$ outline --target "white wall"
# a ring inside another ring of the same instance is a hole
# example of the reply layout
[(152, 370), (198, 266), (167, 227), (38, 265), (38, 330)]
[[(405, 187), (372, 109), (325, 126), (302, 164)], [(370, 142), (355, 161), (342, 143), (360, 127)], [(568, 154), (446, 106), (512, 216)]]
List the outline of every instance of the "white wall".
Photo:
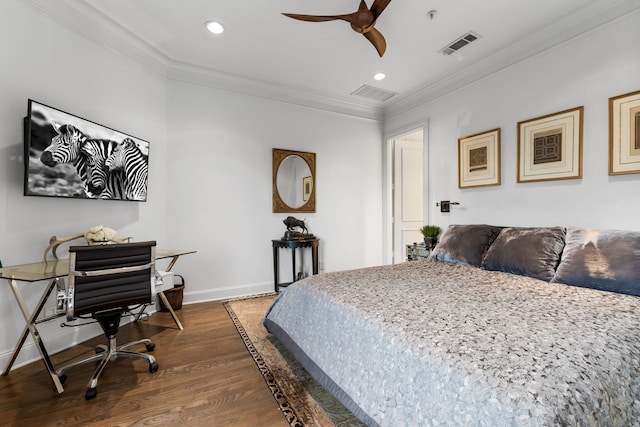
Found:
[[(320, 257), (324, 272), (380, 264), (382, 257), (382, 130), (377, 122), (183, 83), (169, 82), (116, 53), (72, 32), (18, 2), (0, 2), (0, 15), (5, 18), (0, 29), (0, 46), (4, 59), (0, 74), (0, 258), (6, 265), (38, 261), (50, 235), (66, 236), (100, 223), (138, 240), (156, 239), (161, 247), (196, 249), (199, 253), (182, 258), (174, 270), (187, 278), (186, 302), (271, 290), (272, 283), (272, 239), (282, 236), (284, 214), (271, 213), (271, 151), (272, 147), (317, 152), (317, 213), (296, 216), (306, 218), (310, 231), (321, 238)], [(430, 222), (445, 226), (450, 223), (480, 222), (520, 225), (575, 225), (607, 228), (640, 229), (633, 214), (640, 208), (638, 186), (640, 175), (607, 176), (608, 135), (607, 98), (640, 88), (640, 59), (635, 42), (640, 39), (640, 13), (636, 13), (409, 112), (386, 120), (385, 133), (429, 119), (429, 204), (445, 198), (463, 203), (445, 215), (432, 209)], [(28, 97), (147, 140), (151, 142), (149, 202), (141, 203), (47, 199), (22, 196), (22, 124)], [(584, 177), (580, 180), (516, 184), (516, 122), (581, 105), (585, 105)], [(502, 127), (502, 186), (459, 190), (457, 186), (457, 137)], [(24, 324), (6, 283), (0, 287), (0, 362), (3, 366)], [(52, 352), (60, 348), (79, 331), (58, 328), (56, 323), (40, 327)], [(30, 305), (40, 296), (41, 284), (22, 285)], [(37, 356), (31, 347), (19, 358), (20, 363)], [(93, 328), (81, 328), (88, 335)]]
[[(455, 223), (486, 223), (502, 225), (531, 226), (569, 225), (589, 227), (640, 230), (637, 214), (640, 209), (640, 174), (608, 176), (608, 98), (640, 89), (640, 52), (636, 43), (640, 38), (640, 11), (629, 15), (441, 98), (403, 115), (386, 119), (385, 133), (427, 117), (429, 121), (429, 190), (430, 222), (443, 226)], [(522, 183), (516, 184), (517, 152), (517, 122), (576, 107), (584, 105), (584, 137), (583, 178), (575, 180)], [(502, 186), (458, 190), (457, 169), (457, 138), (496, 128), (502, 128)], [(440, 213), (434, 204), (440, 200), (459, 201), (461, 205), (452, 207), (451, 213)]]
[[(381, 175), (380, 126), (375, 122), (283, 103), (181, 83), (171, 83), (169, 90), (169, 199), (168, 217), (172, 246), (198, 249), (198, 255), (182, 258), (175, 271), (186, 272), (189, 279), (186, 301), (220, 298), (240, 293), (266, 292), (273, 288), (272, 240), (281, 237), (286, 229), (282, 221), (288, 214), (272, 214), (272, 148), (316, 152), (317, 212), (293, 215), (306, 221), (310, 232), (320, 238), (320, 262), (325, 272), (381, 263)], [(282, 267), (281, 281), (290, 281), (290, 267)], [(279, 258), (289, 260), (290, 252), (282, 250)]]
[[(167, 204), (165, 167), (166, 163), (166, 82), (115, 53), (79, 36), (15, 1), (2, 1), (0, 7), (3, 23), (0, 27), (0, 51), (3, 57), (0, 73), (0, 258), (5, 266), (39, 261), (51, 235), (66, 236), (84, 231), (93, 225), (102, 224), (116, 229), (119, 236), (132, 236), (137, 240), (157, 239), (159, 246), (167, 246), (169, 242), (166, 226)], [(28, 97), (151, 142), (149, 174), (152, 178), (147, 203), (23, 197), (23, 132), (22, 119), (26, 116)], [(6, 360), (25, 324), (8, 285), (3, 278), (0, 283), (0, 362), (3, 368)], [(39, 327), (51, 352), (60, 349), (81, 332), (84, 336), (95, 334), (99, 328), (58, 328), (59, 322), (50, 322)], [(41, 294), (44, 283), (20, 285), (30, 307), (34, 306)], [(37, 355), (30, 345), (20, 356), (19, 364)], [(57, 252), (64, 255), (66, 244)]]
[[(379, 264), (381, 260), (381, 126), (378, 122), (184, 84), (172, 83), (119, 54), (71, 31), (19, 2), (5, 1), (0, 2), (0, 14), (4, 19), (0, 32), (0, 49), (5, 59), (0, 71), (0, 258), (5, 266), (39, 261), (51, 235), (69, 236), (101, 223), (117, 230), (119, 236), (133, 236), (135, 240), (157, 239), (159, 247), (196, 249), (199, 253), (181, 258), (174, 270), (186, 277), (185, 303), (269, 291), (273, 288), (271, 239), (279, 238), (286, 228), (281, 221), (287, 215), (271, 213), (271, 151), (272, 147), (317, 152), (317, 213), (297, 216), (306, 218), (311, 232), (320, 237), (320, 260), (325, 271)], [(25, 115), (29, 98), (149, 141), (150, 145), (149, 195), (146, 203), (23, 197), (23, 147), (22, 119)], [(25, 324), (5, 279), (0, 284), (0, 369), (4, 366)], [(98, 327), (58, 328), (59, 321), (38, 326), (51, 353), (66, 347), (69, 342), (98, 334)], [(35, 305), (45, 283), (20, 285), (30, 307)], [(39, 357), (29, 338), (16, 366)], [(289, 258), (282, 251), (283, 265)], [(67, 244), (57, 251), (64, 254)]]

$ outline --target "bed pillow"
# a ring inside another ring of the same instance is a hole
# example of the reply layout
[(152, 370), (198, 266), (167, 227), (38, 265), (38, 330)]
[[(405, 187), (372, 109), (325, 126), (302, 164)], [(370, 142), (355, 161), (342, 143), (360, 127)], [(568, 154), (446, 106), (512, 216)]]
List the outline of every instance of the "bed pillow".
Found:
[(562, 257), (553, 281), (566, 284), (640, 296), (640, 232), (611, 230), (597, 230), (574, 228), (569, 228), (567, 234), (567, 242)]
[(482, 264), (482, 269), (500, 271), (537, 278), (542, 280), (549, 281), (553, 278), (565, 244), (565, 229), (561, 227), (541, 228), (529, 228), (509, 227), (502, 230), (489, 249)]
[(468, 225), (450, 225), (443, 234), (439, 242), (430, 254), (428, 258), (433, 261), (437, 261), (471, 265), (478, 267), (480, 266), (485, 253), (500, 231), (502, 227), (480, 224), (470, 224)]

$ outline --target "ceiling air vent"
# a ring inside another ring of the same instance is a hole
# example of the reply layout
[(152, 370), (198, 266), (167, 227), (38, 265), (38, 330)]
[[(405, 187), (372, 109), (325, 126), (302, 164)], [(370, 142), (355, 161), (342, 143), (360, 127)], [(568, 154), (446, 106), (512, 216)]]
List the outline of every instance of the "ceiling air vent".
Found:
[(440, 50), (444, 55), (449, 55), (457, 51), (463, 47), (476, 40), (481, 36), (473, 32), (470, 32), (460, 37)]
[(388, 100), (397, 94), (397, 93), (374, 87), (365, 84), (350, 94), (353, 95), (358, 96), (379, 101), (384, 102)]

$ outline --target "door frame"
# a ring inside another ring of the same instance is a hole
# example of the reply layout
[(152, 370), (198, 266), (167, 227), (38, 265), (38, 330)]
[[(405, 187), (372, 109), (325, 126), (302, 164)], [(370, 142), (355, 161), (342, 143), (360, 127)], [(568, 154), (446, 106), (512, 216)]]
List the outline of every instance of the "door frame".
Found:
[(429, 174), (428, 127), (428, 119), (411, 123), (402, 127), (385, 132), (383, 140), (383, 229), (382, 249), (383, 251), (382, 258), (383, 264), (391, 264), (393, 260), (393, 190), (392, 186), (393, 182), (393, 154), (394, 140), (415, 132), (422, 130), (423, 138), (423, 219), (425, 223), (430, 223), (429, 195), (428, 178)]

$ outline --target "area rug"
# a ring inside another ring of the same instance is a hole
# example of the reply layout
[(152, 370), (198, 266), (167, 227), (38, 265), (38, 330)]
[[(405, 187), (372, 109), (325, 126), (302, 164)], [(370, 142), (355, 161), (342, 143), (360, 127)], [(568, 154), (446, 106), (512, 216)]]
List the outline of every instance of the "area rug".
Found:
[(319, 385), (273, 336), (267, 332), (262, 323), (263, 317), (276, 295), (271, 294), (247, 298), (230, 300), (223, 303), (244, 342), (287, 421), (292, 426), (335, 426), (344, 427), (365, 426), (357, 418)]

